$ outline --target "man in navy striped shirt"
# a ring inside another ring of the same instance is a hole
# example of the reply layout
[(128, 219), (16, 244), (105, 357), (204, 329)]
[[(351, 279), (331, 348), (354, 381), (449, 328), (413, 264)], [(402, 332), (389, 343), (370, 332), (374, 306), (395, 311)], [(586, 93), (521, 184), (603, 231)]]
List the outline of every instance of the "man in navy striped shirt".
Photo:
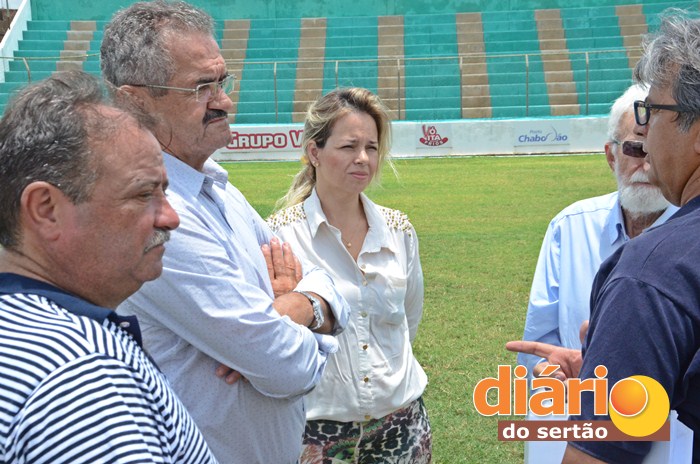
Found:
[(97, 80), (79, 71), (57, 74), (20, 92), (0, 122), (0, 327), (0, 462), (53, 463), (216, 463), (198, 429), (161, 374), (141, 348), (137, 320), (118, 317), (112, 310), (145, 282), (161, 275), (165, 240), (180, 221), (165, 197), (167, 178), (158, 142), (147, 128), (147, 123), (106, 101)]

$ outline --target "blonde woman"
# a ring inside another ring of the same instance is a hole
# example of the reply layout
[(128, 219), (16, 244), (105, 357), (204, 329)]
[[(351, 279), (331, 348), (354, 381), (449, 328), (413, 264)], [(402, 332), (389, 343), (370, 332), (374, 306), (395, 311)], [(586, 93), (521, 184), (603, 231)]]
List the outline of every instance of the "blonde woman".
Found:
[(314, 264), (327, 270), (352, 308), (349, 326), (339, 337), (341, 350), (330, 358), (321, 383), (306, 397), (307, 422), (301, 464), (344, 463), (394, 463), (417, 464), (431, 462), (432, 443), (430, 426), (422, 397), (428, 379), (413, 354), (411, 346), (422, 315), (423, 279), (415, 230), (404, 213), (374, 204), (362, 191), (378, 176), (382, 163), (388, 162), (391, 136), (389, 118), (379, 98), (365, 88), (336, 89), (322, 97), (309, 108), (304, 126), (302, 167), (285, 197), (280, 202), (284, 207), (268, 220), (273, 230), (297, 252)]

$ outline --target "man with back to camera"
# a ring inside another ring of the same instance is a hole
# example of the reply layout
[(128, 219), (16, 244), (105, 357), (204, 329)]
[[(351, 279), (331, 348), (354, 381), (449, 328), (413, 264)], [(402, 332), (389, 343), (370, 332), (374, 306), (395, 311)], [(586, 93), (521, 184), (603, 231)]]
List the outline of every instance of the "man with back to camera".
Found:
[[(348, 316), (346, 304), (325, 272), (313, 268), (297, 283), (299, 270), (288, 244), (281, 245), (265, 223), (236, 188), (227, 181), (227, 173), (209, 157), (231, 139), (226, 115), (233, 105), (228, 95), (234, 85), (213, 35), (212, 19), (206, 13), (183, 2), (138, 2), (116, 13), (105, 30), (101, 51), (103, 78), (126, 93), (146, 112), (158, 118), (155, 134), (160, 143), (170, 181), (169, 198), (181, 217), (181, 227), (173, 235), (164, 258), (164, 272), (160, 279), (146, 286), (118, 309), (120, 313), (138, 315), (143, 327), (148, 348), (199, 425), (216, 456), (226, 463), (293, 463), (299, 458), (305, 423), (303, 396), (318, 383), (336, 339), (319, 334), (335, 333), (346, 325)], [(221, 363), (233, 369), (248, 381), (235, 383), (236, 374), (227, 377), (227, 383), (213, 375)]]
[[(697, 46), (700, 36), (700, 19), (689, 19), (675, 14), (662, 18), (659, 34), (646, 36), (644, 54), (635, 69), (635, 80), (650, 86), (647, 98), (634, 104), (636, 119), (650, 166), (650, 181), (659, 186), (667, 201), (682, 208), (663, 225), (650, 230), (617, 251), (602, 265), (592, 287), (590, 325), (584, 346), (580, 378), (594, 378), (594, 370), (599, 364), (607, 367), (609, 388), (622, 379), (635, 375), (646, 375), (659, 382), (669, 396), (671, 409), (678, 411), (678, 419), (694, 431), (693, 462), (700, 462), (700, 332), (700, 244), (697, 239), (700, 227), (700, 50)], [(650, 450), (651, 442), (569, 442), (564, 459), (564, 463), (639, 463)], [(582, 400), (582, 414), (570, 419), (587, 421), (609, 417), (593, 415), (593, 399), (585, 394)]]
[(10, 104), (0, 123), (0, 312), (0, 461), (65, 464), (106, 462), (135, 463), (216, 463), (194, 422), (140, 346), (140, 333), (136, 319), (118, 317), (113, 309), (145, 282), (161, 275), (164, 246), (171, 230), (178, 226), (178, 217), (165, 198), (167, 178), (157, 141), (140, 120), (105, 100), (97, 80), (82, 72), (60, 73), (20, 91)]
[(633, 102), (647, 96), (647, 89), (636, 84), (630, 87), (612, 105), (608, 121), (608, 140), (605, 145), (606, 159), (616, 178), (618, 190), (609, 194), (579, 201), (562, 210), (550, 223), (542, 245), (533, 280), (524, 331), (523, 340), (531, 343), (509, 342), (508, 348), (519, 352), (518, 363), (526, 366), (531, 375), (538, 376), (549, 363), (561, 365), (560, 377), (576, 377), (580, 366), (580, 327), (589, 319), (591, 285), (601, 263), (618, 248), (647, 229), (662, 224), (678, 210), (664, 198), (659, 188), (649, 183), (649, 165), (641, 148), (641, 128), (635, 125)]

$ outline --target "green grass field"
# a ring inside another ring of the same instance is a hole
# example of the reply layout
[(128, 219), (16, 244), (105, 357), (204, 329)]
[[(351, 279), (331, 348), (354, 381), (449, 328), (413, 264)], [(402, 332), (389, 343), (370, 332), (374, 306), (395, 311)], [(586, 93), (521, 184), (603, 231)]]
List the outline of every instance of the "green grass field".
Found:
[[(577, 200), (606, 193), (615, 189), (614, 179), (602, 154), (587, 156), (485, 157), (403, 160), (397, 161), (398, 181), (387, 171), (380, 186), (368, 191), (369, 196), (379, 204), (402, 210), (408, 214), (419, 235), (422, 261), (426, 284), (425, 313), (414, 348), (417, 357), (427, 372), (430, 382), (425, 395), (433, 429), (434, 463), (522, 463), (523, 447), (521, 443), (504, 443), (497, 440), (497, 417), (483, 418), (474, 410), (471, 395), (476, 382), (484, 377), (495, 376), (498, 364), (514, 364), (515, 356), (502, 348), (507, 340), (521, 338), (531, 280), (542, 239), (548, 223), (562, 208)], [(299, 163), (226, 163), (230, 181), (240, 189), (264, 218), (270, 213), (276, 200), (285, 192)]]

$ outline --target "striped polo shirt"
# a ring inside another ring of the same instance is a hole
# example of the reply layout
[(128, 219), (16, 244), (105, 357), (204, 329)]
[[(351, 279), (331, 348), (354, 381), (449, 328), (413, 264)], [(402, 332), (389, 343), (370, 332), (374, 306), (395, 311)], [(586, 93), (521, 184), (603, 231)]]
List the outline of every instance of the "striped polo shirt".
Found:
[(93, 305), (46, 283), (13, 274), (0, 274), (0, 462), (65, 463), (216, 463), (197, 427), (164, 378), (140, 347), (140, 335), (136, 320), (119, 317), (111, 310)]

